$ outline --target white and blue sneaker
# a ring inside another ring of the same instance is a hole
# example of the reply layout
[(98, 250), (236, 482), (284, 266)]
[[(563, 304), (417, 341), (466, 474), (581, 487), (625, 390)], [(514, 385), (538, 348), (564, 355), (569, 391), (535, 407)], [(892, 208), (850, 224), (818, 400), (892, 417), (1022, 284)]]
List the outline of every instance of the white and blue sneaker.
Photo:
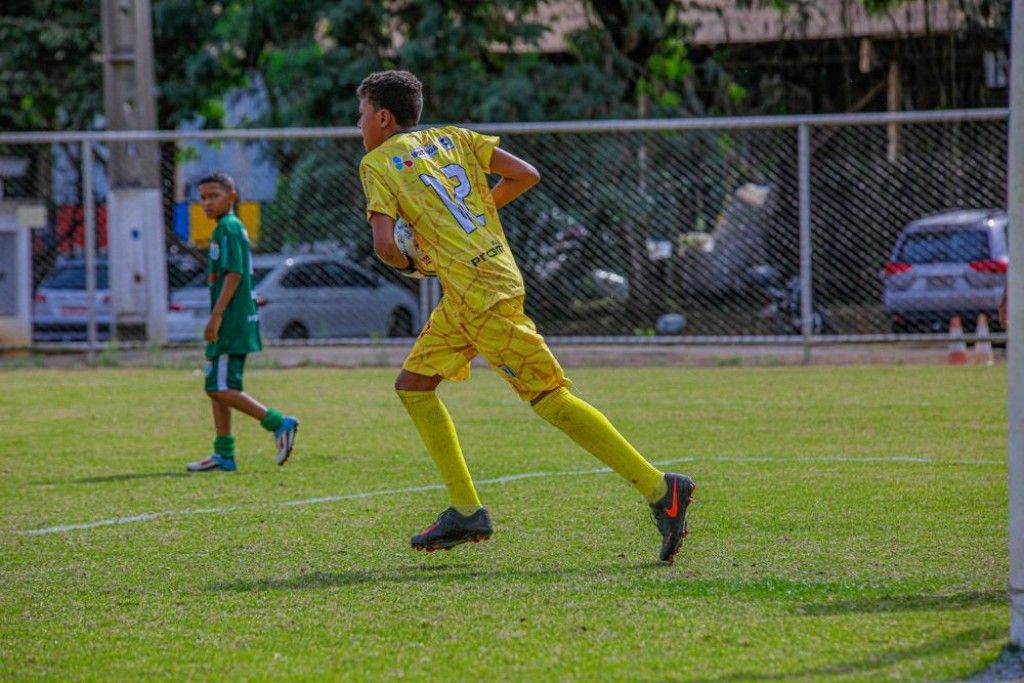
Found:
[(198, 461), (187, 464), (186, 469), (191, 472), (201, 472), (218, 470), (231, 472), (236, 470), (236, 464), (233, 458), (226, 458), (214, 453), (213, 455)]
[(285, 416), (279, 428), (274, 433), (275, 444), (277, 448), (277, 453), (276, 462), (278, 466), (284, 465), (291, 455), (294, 445), (299, 425), (299, 420), (293, 416)]

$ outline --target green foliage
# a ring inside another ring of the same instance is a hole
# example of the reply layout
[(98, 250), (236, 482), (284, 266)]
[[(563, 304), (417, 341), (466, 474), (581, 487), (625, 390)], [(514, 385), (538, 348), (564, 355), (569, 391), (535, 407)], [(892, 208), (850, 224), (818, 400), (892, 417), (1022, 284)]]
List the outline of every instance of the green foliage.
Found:
[[(696, 64), (687, 46), (691, 32), (671, 0), (586, 0), (592, 22), (566, 37), (567, 55), (542, 55), (536, 47), (549, 29), (530, 18), (537, 9), (554, 7), (554, 0), (503, 0), (495, 3), (440, 0), (394, 3), (367, 3), (354, 0), (261, 0), (211, 3), (200, 0), (152, 0), (159, 126), (168, 129), (198, 118), (208, 128), (225, 124), (224, 95), (232, 89), (248, 85), (266, 93), (267, 111), (248, 123), (271, 126), (347, 125), (356, 121), (354, 89), (365, 74), (381, 68), (407, 68), (419, 74), (427, 87), (426, 121), (514, 121), (661, 116), (784, 113), (790, 86), (766, 70), (738, 70), (725, 66), (730, 50), (717, 50)], [(0, 13), (0, 126), (9, 130), (87, 128), (103, 110), (99, 4), (57, 0), (41, 3), (11, 0)], [(974, 0), (962, 4), (964, 40), (1005, 48), (1008, 37), (1009, 0)], [(771, 6), (782, 12), (811, 12), (813, 0), (772, 0)], [(906, 0), (862, 0), (870, 12), (887, 12)]]
[(315, 144), (306, 148), (290, 171), (279, 176), (276, 200), (265, 207), (260, 248), (264, 250), (279, 250), (286, 247), (317, 242), (325, 242), (348, 247), (358, 252), (369, 250), (371, 239), (362, 208), (364, 203), (355, 167), (351, 160), (358, 157), (343, 153), (333, 145)]
[(245, 73), (232, 67), (232, 62), (222, 54), (214, 33), (218, 16), (218, 4), (199, 0), (152, 0), (154, 58), (158, 95), (158, 125), (162, 128), (177, 128), (181, 123), (193, 123), (199, 118), (208, 127), (221, 127), (225, 117), (223, 99), (225, 92), (244, 83)]
[(0, 130), (79, 129), (91, 127), (102, 107), (101, 38), (97, 5), (70, 0), (52, 0), (48, 2), (34, 2), (30, 0), (13, 0), (4, 3), (0, 16)]
[(469, 3), (452, 0), (398, 4), (389, 8), (375, 3), (313, 1), (289, 4), (267, 0), (227, 5), (213, 30), (222, 42), (220, 53), (228, 71), (245, 71), (267, 91), (269, 106), (259, 125), (280, 126), (352, 125), (357, 117), (355, 88), (367, 73), (388, 67), (412, 70), (424, 81), (426, 97), (424, 121), (458, 121), (531, 120), (580, 116), (606, 109), (607, 100), (622, 96), (621, 90), (598, 87), (601, 71), (578, 65), (565, 66), (541, 57), (530, 49), (547, 30), (527, 17), (540, 3), (535, 0), (521, 0), (497, 3)]

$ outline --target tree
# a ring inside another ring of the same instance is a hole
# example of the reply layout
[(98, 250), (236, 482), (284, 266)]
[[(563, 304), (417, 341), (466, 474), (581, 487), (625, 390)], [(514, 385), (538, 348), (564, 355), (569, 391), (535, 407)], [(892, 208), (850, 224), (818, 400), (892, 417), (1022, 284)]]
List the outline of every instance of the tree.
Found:
[[(455, 0), (382, 4), (315, 0), (293, 3), (260, 0), (228, 6), (215, 24), (219, 53), (227, 70), (249, 74), (249, 81), (266, 93), (267, 109), (252, 121), (252, 125), (281, 126), (351, 125), (357, 118), (356, 86), (369, 72), (387, 68), (403, 68), (416, 72), (425, 83), (426, 100), (424, 121), (511, 120), (547, 118), (555, 93), (571, 92), (569, 69), (545, 62), (527, 49), (539, 39), (544, 29), (526, 18), (539, 4), (533, 0), (492, 3), (467, 3)], [(307, 164), (306, 155), (320, 156), (317, 142), (273, 144), (267, 148), (282, 177), (280, 188), (293, 194), (299, 187), (323, 189), (310, 196), (313, 203), (339, 200), (338, 164)], [(308, 241), (355, 236), (336, 221), (319, 223), (309, 220), (308, 209), (320, 212), (327, 207), (279, 206), (268, 212), (264, 233), (271, 245), (295, 242), (295, 226), (306, 225)], [(361, 151), (353, 150), (341, 159), (354, 179)], [(365, 242), (366, 231), (359, 231), (357, 245)]]
[(224, 10), (218, 10), (219, 4), (200, 0), (154, 0), (152, 4), (153, 20), (153, 36), (157, 90), (158, 126), (162, 129), (174, 129), (184, 123), (201, 122), (205, 127), (215, 128), (223, 125), (225, 119), (224, 96), (232, 89), (246, 83), (246, 74), (235, 66), (233, 59), (223, 54), (217, 36), (218, 19)]
[(101, 48), (100, 26), (97, 8), (71, 0), (54, 0), (43, 2), (7, 2), (0, 20), (0, 130), (46, 130), (79, 129), (91, 127), (97, 114), (102, 111)]

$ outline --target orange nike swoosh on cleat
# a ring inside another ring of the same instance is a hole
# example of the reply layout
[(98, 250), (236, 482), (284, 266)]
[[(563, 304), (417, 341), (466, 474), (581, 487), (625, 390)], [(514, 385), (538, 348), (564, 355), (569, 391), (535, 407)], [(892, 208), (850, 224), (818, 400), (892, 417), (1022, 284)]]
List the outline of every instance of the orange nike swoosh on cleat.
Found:
[(677, 485), (678, 483), (675, 479), (673, 482), (673, 497), (672, 506), (666, 510), (666, 514), (671, 518), (675, 518), (678, 513), (678, 504)]

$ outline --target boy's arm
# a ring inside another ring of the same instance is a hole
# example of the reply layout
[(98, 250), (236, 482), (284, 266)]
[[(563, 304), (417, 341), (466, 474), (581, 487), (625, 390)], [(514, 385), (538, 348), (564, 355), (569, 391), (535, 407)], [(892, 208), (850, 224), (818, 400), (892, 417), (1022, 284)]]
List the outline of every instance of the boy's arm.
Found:
[(528, 190), (539, 181), (540, 175), (536, 168), (524, 160), (500, 148), (495, 148), (492, 153), (490, 164), (491, 172), (500, 175), (502, 179), (490, 190), (496, 206), (500, 208)]
[(373, 212), (370, 218), (373, 234), (373, 245), (376, 256), (385, 264), (399, 270), (411, 271), (415, 268), (410, 258), (400, 251), (394, 240), (395, 219), (385, 214)]
[(240, 284), (241, 280), (241, 274), (236, 272), (227, 272), (224, 277), (224, 283), (217, 301), (211, 311), (210, 318), (204, 332), (204, 340), (211, 342), (216, 342), (218, 338), (223, 314)]

